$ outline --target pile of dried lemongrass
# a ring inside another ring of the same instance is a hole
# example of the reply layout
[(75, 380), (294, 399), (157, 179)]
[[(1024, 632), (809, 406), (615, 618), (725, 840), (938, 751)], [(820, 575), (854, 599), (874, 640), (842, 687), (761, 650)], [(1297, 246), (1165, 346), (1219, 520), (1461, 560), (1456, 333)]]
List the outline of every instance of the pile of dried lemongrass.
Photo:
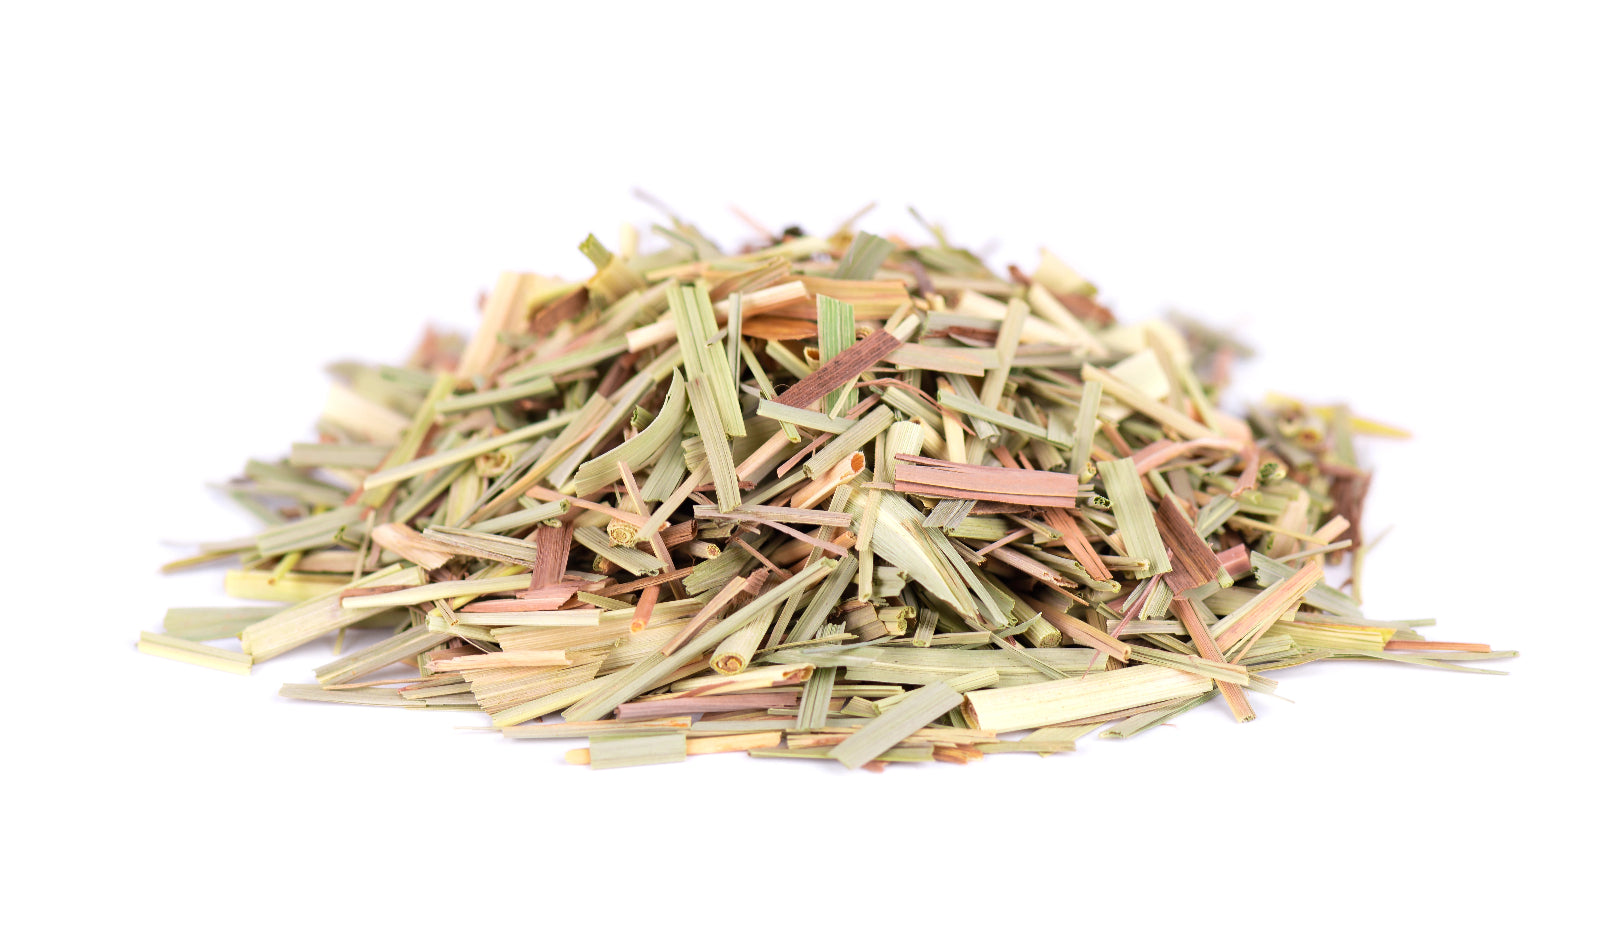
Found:
[[(405, 367), (341, 364), (314, 442), (296, 444), (282, 463), (253, 462), (226, 490), (265, 523), (259, 535), (209, 546), (170, 569), (235, 558), (227, 592), (277, 606), (174, 609), (141, 650), (234, 672), (333, 634), (335, 657), (283, 696), (373, 706), (480, 710), (510, 738), (588, 738), (568, 759), (601, 767), (667, 762), (706, 752), (835, 759), (852, 768), (919, 759), (964, 762), (992, 752), (1062, 752), (1090, 730), (1130, 737), (1220, 696), (1236, 720), (1253, 719), (1250, 693), (1273, 694), (1269, 672), (1323, 659), (1380, 659), (1437, 667), (1508, 655), (1474, 644), (1424, 642), (1414, 621), (1367, 620), (1359, 610), (1360, 516), (1369, 476), (1357, 467), (1352, 435), (1396, 432), (1348, 413), (1280, 399), (1236, 419), (1215, 406), (1238, 345), (1196, 326), (1118, 324), (1089, 283), (1047, 251), (1034, 273), (1001, 277), (942, 237), (924, 247), (845, 230), (826, 238), (790, 232), (729, 256), (691, 226), (675, 221), (660, 252), (642, 255), (630, 229), (615, 254), (591, 236), (580, 247), (596, 270), (584, 283), (507, 272), (484, 302), (482, 326), (469, 341), (429, 335)], [(1348, 581), (1326, 581), (1323, 568), (1350, 555)], [(362, 645), (340, 656), (352, 629)], [(205, 642), (237, 637), (238, 651)]]

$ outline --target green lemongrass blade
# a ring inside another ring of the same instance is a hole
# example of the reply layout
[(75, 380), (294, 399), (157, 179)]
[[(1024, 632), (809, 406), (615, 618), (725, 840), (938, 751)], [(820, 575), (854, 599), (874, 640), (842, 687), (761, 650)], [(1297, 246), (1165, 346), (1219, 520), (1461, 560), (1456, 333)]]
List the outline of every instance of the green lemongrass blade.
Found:
[(847, 433), (857, 422), (843, 418), (836, 418), (820, 412), (790, 406), (764, 399), (758, 402), (756, 412), (758, 416), (769, 418), (794, 427), (802, 427), (834, 434)]
[(845, 513), (831, 510), (801, 509), (777, 506), (768, 506), (746, 503), (732, 510), (722, 511), (710, 506), (694, 506), (694, 514), (697, 519), (709, 519), (724, 518), (742, 521), (759, 521), (822, 526), (848, 527), (851, 523), (851, 517)]
[(508, 726), (499, 730), (504, 737), (516, 739), (563, 739), (586, 738), (596, 735), (606, 736), (617, 735), (641, 735), (658, 734), (665, 730), (685, 730), (689, 728), (689, 717), (666, 717), (657, 719), (630, 721), (620, 724), (616, 721), (602, 721), (587, 723), (539, 723)]
[(1496, 675), (1508, 675), (1509, 671), (1462, 665), (1457, 662), (1437, 659), (1436, 657), (1388, 652), (1375, 652), (1355, 651), (1345, 652), (1333, 651), (1324, 655), (1329, 659), (1379, 660), (1460, 672)]
[(1071, 461), (1069, 457), (1064, 457), (1052, 442), (1072, 442), (1075, 449), (1077, 443), (1067, 425), (1065, 417), (1061, 411), (1040, 412), (1035, 409), (1035, 413), (1041, 413), (1046, 425), (1047, 435), (1051, 443), (1038, 442), (1032, 445), (1037, 455), (1042, 458), (1038, 466), (1043, 469), (1066, 472), (1071, 472)]
[(595, 397), (605, 403), (605, 409), (593, 429), (579, 439), (563, 457), (549, 468), (547, 479), (553, 484), (566, 484), (573, 477), (578, 466), (604, 441), (632, 416), (639, 400), (659, 382), (670, 376), (681, 354), (674, 348), (653, 362), (630, 380), (609, 398)]
[(1198, 535), (1203, 539), (1207, 538), (1218, 529), (1240, 509), (1239, 501), (1225, 495), (1220, 495), (1200, 509), (1195, 528)]
[(941, 390), (938, 397), (940, 403), (968, 416), (976, 421), (984, 422), (994, 427), (1013, 431), (1030, 437), (1049, 442), (1058, 447), (1069, 448), (1070, 444), (1063, 442), (1052, 442), (1047, 428), (987, 407), (976, 400)]
[(979, 540), (986, 543), (996, 541), (1008, 534), (1012, 527), (1009, 523), (996, 517), (967, 515), (976, 504), (976, 500), (943, 500), (936, 504), (924, 524), (930, 528), (937, 528), (953, 538)]
[(720, 260), (724, 255), (716, 245), (691, 225), (674, 218), (673, 228), (669, 229), (658, 224), (651, 224), (652, 231), (688, 248), (696, 260)]
[(150, 632), (141, 632), (138, 648), (139, 652), (218, 670), (248, 675), (253, 662), (252, 657), (248, 654), (183, 639), (178, 637)]
[(944, 683), (934, 683), (916, 690), (833, 748), (829, 755), (850, 768), (857, 768), (892, 748), (898, 743), (960, 705), (963, 695)]
[(283, 606), (242, 606), (238, 607), (209, 607), (171, 608), (166, 612), (162, 624), (166, 636), (191, 641), (204, 641), (238, 636), (246, 627), (283, 610)]
[(387, 706), (420, 709), (427, 705), (421, 701), (405, 699), (397, 689), (382, 687), (368, 687), (328, 690), (316, 684), (283, 684), (278, 692), (281, 697), (310, 701), (373, 706)]
[[(1000, 436), (1000, 428), (985, 418), (992, 416), (1002, 416), (1000, 412), (982, 406), (977, 392), (969, 378), (959, 375), (951, 375), (941, 379), (938, 388), (941, 398), (947, 394), (974, 407), (983, 416), (970, 416), (972, 430), (980, 441), (991, 442)], [(968, 462), (980, 462), (972, 453), (981, 453), (981, 444), (969, 453)], [(993, 329), (993, 322), (980, 320), (977, 326), (985, 330)], [(995, 365), (985, 363), (986, 371)]]
[[(903, 570), (911, 579), (937, 599), (951, 606), (962, 618), (976, 618), (978, 611), (972, 593), (933, 542), (933, 534), (922, 528), (921, 517), (904, 498), (896, 494), (883, 492), (878, 501), (877, 517), (873, 532), (873, 554)], [(865, 499), (855, 490), (846, 509), (858, 517), (865, 510)]]
[[(818, 667), (839, 666), (851, 671), (875, 672), (879, 670), (912, 671), (927, 674), (929, 678), (947, 682), (953, 678), (976, 671), (995, 670), (1003, 680), (1010, 681), (1031, 677), (1045, 678), (1029, 667), (1022, 666), (1013, 657), (991, 648), (979, 650), (947, 648), (890, 647), (878, 644), (799, 648), (791, 659), (802, 659)], [(1095, 660), (1096, 652), (1084, 647), (1026, 648), (1030, 656), (1069, 676), (1080, 675), (1089, 670)], [(934, 635), (935, 643), (942, 637), (962, 637), (965, 644), (988, 644), (992, 631)]]
[(556, 391), (555, 382), (548, 376), (539, 376), (523, 382), (445, 398), (439, 402), (437, 410), (442, 414), (466, 412), (518, 400), (543, 397)]
[[(753, 749), (748, 750), (748, 755), (753, 758), (826, 759), (836, 758), (832, 753), (838, 746), (797, 749), (781, 748)], [(889, 748), (875, 757), (864, 761), (898, 762), (924, 762), (933, 760), (933, 746), (916, 746), (918, 747)]]
[[(768, 375), (748, 343), (741, 338), (739, 342), (742, 356), (742, 363), (748, 366), (760, 392), (762, 402), (771, 403), (777, 396), (776, 390)], [(780, 424), (786, 436), (791, 443), (798, 443), (801, 437), (794, 423), (780, 419)]]
[[(881, 492), (877, 490), (868, 490), (857, 520), (856, 549), (860, 563), (857, 576), (858, 582), (857, 600), (864, 603), (870, 601), (874, 596), (883, 597), (897, 596), (904, 585), (905, 574), (894, 569), (898, 583), (896, 589), (891, 591), (875, 579), (878, 570), (873, 561), (872, 546), (872, 535), (875, 530), (878, 506), (881, 500)], [(878, 440), (879, 456), (881, 457), (884, 438), (880, 436)]]
[[(1509, 659), (1518, 657), (1520, 652), (1512, 650), (1496, 651), (1455, 652), (1447, 651), (1410, 651), (1406, 655), (1422, 657), (1432, 661), (1459, 662), (1466, 662)], [(1391, 650), (1384, 653), (1395, 654)]]
[(394, 448), (392, 444), (342, 443), (296, 443), (291, 446), (289, 462), (291, 466), (307, 468), (362, 469), (369, 470), (378, 468)]
[[(797, 596), (785, 602), (774, 625), (773, 640), (785, 639), (785, 643), (777, 646), (789, 646), (799, 642), (799, 635), (806, 635), (807, 639), (813, 640), (820, 636), (821, 622), (826, 620), (826, 613), (835, 606), (831, 604), (814, 615), (817, 624), (813, 626), (809, 620), (804, 621), (804, 629), (788, 630), (786, 639), (784, 635), (796, 611), (803, 602)], [(855, 491), (846, 483), (838, 486), (830, 498), (828, 512), (833, 513), (846, 512), (846, 508)], [(830, 576), (813, 594), (813, 601), (818, 595), (832, 596), (831, 600), (836, 604), (850, 576), (839, 579)], [(838, 570), (853, 572), (858, 564), (848, 552), (841, 559)], [(824, 554), (821, 548), (813, 547), (804, 562), (808, 565), (820, 561)], [(817, 531), (818, 537), (830, 541), (835, 538), (835, 528), (824, 526)], [(840, 591), (836, 593), (830, 587), (830, 582), (840, 581)], [(808, 609), (808, 618), (812, 616)]]
[(343, 506), (313, 515), (263, 532), (256, 537), (256, 549), (263, 557), (272, 557), (296, 551), (316, 548), (331, 544), (342, 531), (359, 521), (364, 510), (356, 506)]
[[(1059, 751), (1074, 751), (1073, 743), (1102, 725), (1098, 723), (1042, 727), (1022, 736), (1017, 743), (1038, 747), (1047, 743), (1059, 744), (1063, 742), (1067, 743), (1067, 748)], [(985, 745), (984, 750), (987, 754), (989, 750)], [(1037, 749), (1042, 755), (1045, 750)]]
[(900, 347), (883, 359), (896, 367), (924, 369), (942, 375), (958, 374), (973, 377), (983, 377), (986, 372), (986, 360), (979, 351), (955, 346), (938, 346), (931, 344), (908, 343)]
[(719, 411), (703, 378), (692, 378), (687, 382), (692, 412), (699, 427), (719, 506), (722, 510), (729, 510), (740, 504), (741, 498), (737, 474), (728, 436), (722, 425)]
[(1141, 620), (1157, 620), (1166, 618), (1173, 596), (1170, 586), (1165, 582), (1160, 582), (1153, 587), (1138, 615)]
[[(388, 470), (405, 466), (413, 461), (432, 427), (437, 414), (437, 405), (454, 389), (456, 381), (454, 376), (447, 372), (439, 375), (430, 391), (412, 418), (395, 450), (373, 476)], [(361, 499), (362, 504), (370, 508), (378, 508), (389, 499), (398, 480), (393, 480), (375, 488), (366, 487)]]
[(607, 249), (592, 232), (579, 244), (579, 249), (598, 270), (602, 269), (614, 259), (614, 255)]
[(494, 561), (531, 568), (537, 563), (537, 547), (532, 543), (494, 534), (436, 526), (428, 526), (423, 533), (424, 538), (456, 555)]
[(1103, 389), (1099, 381), (1086, 381), (1083, 387), (1075, 422), (1071, 450), (1070, 471), (1077, 475), (1081, 483), (1088, 478), (1088, 469)]
[(803, 379), (813, 373), (814, 369), (785, 345), (780, 342), (772, 342), (766, 348), (767, 354), (781, 367), (798, 381)]
[[(691, 286), (677, 286), (675, 291), (669, 288), (667, 296), (684, 361), (685, 372), (692, 389), (696, 381), (703, 382), (708, 398), (707, 407), (714, 406), (720, 421), (720, 429), (730, 436), (743, 437), (746, 433), (738, 401), (736, 382), (724, 348), (711, 340), (717, 329), (714, 312), (703, 280)], [(697, 412), (696, 417), (704, 432), (706, 422)]]
[(1207, 693), (1187, 699), (1179, 699), (1177, 706), (1165, 706), (1145, 712), (1140, 712), (1112, 726), (1099, 736), (1103, 740), (1126, 740), (1165, 724), (1196, 707), (1211, 701), (1222, 690), (1212, 690)]
[(803, 732), (818, 729), (825, 725), (829, 703), (833, 693), (837, 667), (816, 668), (803, 687), (799, 708), (795, 719), (796, 729)]
[[(1001, 323), (994, 350), (997, 356), (997, 365), (986, 373), (979, 397), (980, 403), (989, 409), (997, 409), (1006, 386), (1011, 379), (1011, 369), (1025, 319), (1029, 314), (1028, 304), (1020, 298), (1012, 298), (1007, 305), (1005, 316)], [(1043, 439), (1049, 438), (1052, 434), (1047, 430)]]
[(434, 454), (371, 474), (363, 482), (364, 489), (370, 490), (399, 483), (418, 474), (431, 471), (482, 455), (563, 427), (573, 419), (574, 414), (562, 414), (495, 437), (484, 438), (447, 451)]
[[(651, 517), (656, 530), (674, 510), (665, 505), (683, 482), (689, 471), (681, 445), (669, 444), (667, 448), (659, 455), (647, 478), (640, 486), (640, 496), (645, 502), (663, 503)], [(647, 528), (640, 532), (646, 535), (654, 534), (653, 529)], [(659, 515), (660, 522), (653, 522)]]
[[(752, 719), (702, 720), (691, 723), (690, 734), (699, 735), (781, 731), (799, 731), (799, 717), (790, 718), (766, 716)], [(837, 725), (830, 721), (829, 725)]]
[(1006, 732), (1058, 724), (1119, 711), (1143, 707), (1173, 699), (1197, 696), (1213, 688), (1212, 680), (1191, 673), (1162, 667), (1136, 665), (1071, 679), (973, 692), (966, 696), (968, 719), (978, 728)]
[(268, 464), (253, 460), (246, 463), (245, 474), (252, 482), (230, 484), (234, 489), (242, 492), (289, 498), (313, 506), (332, 506), (343, 502), (347, 490), (332, 486), (281, 465)]
[(626, 610), (632, 611), (636, 605), (630, 602), (587, 592), (579, 591), (574, 595), (578, 601), (595, 606), (605, 611)]
[(749, 495), (747, 501), (752, 504), (763, 504), (777, 496), (781, 495), (797, 484), (809, 478), (804, 470), (795, 470), (785, 477)]
[(657, 686), (677, 670), (699, 658), (767, 609), (779, 605), (788, 595), (797, 595), (823, 579), (836, 567), (832, 560), (823, 560), (809, 565), (788, 579), (768, 589), (734, 613), (710, 625), (668, 657), (657, 652), (639, 661), (627, 670), (608, 678), (610, 685), (569, 709), (565, 716), (570, 721), (592, 720), (601, 718), (623, 703)]
[(864, 231), (858, 231), (831, 277), (836, 279), (859, 280), (871, 280), (894, 249), (891, 241)]
[(453, 486), (456, 480), (467, 473), (472, 467), (472, 461), (464, 461), (438, 472), (419, 486), (413, 488), (406, 494), (406, 498), (395, 507), (392, 516), (392, 521), (401, 523), (420, 522), (417, 518), (421, 512)]
[(1139, 578), (1147, 578), (1170, 571), (1171, 565), (1166, 554), (1165, 545), (1158, 532), (1150, 504), (1143, 491), (1133, 460), (1125, 457), (1102, 462), (1098, 468), (1129, 556), (1149, 563), (1147, 567), (1135, 569), (1133, 574)]
[(1050, 736), (1047, 730), (1036, 730), (1034, 734), (1041, 733), (1047, 734), (1035, 740), (1024, 739), (977, 743), (973, 746), (985, 755), (1035, 753), (1043, 756), (1059, 752), (1076, 751), (1076, 738)]
[[(999, 634), (991, 633), (990, 640), (1006, 656), (1050, 679), (1066, 679), (1068, 674), (1033, 656), (1029, 651), (1030, 649), (1007, 643)], [(1023, 625), (1015, 628), (1007, 628), (1008, 632), (1022, 632), (1028, 625)], [(1042, 623), (1042, 616), (1036, 614), (1028, 623)]]
[(959, 693), (988, 688), (999, 684), (1000, 676), (997, 670), (993, 668), (978, 669), (944, 681), (947, 686)]
[(589, 766), (595, 770), (645, 765), (679, 763), (685, 761), (688, 752), (685, 732), (675, 731), (642, 735), (594, 735), (589, 738)]
[[(849, 304), (825, 295), (817, 295), (817, 332), (821, 361), (826, 364), (856, 341), (856, 329), (853, 307)], [(853, 407), (857, 400), (857, 393), (854, 387), (855, 376), (844, 380), (839, 388), (826, 394), (824, 398), (825, 411), (831, 415), (836, 415)]]
[[(606, 616), (601, 611), (586, 609), (570, 609), (550, 611), (458, 611), (447, 622), (449, 626), (466, 626), (504, 628), (598, 628), (605, 624)], [(625, 625), (619, 628), (612, 628), (611, 633), (623, 633), (628, 629)], [(544, 648), (529, 648), (523, 649), (565, 649), (556, 647)], [(430, 613), (430, 623), (435, 619), (435, 615)], [(439, 614), (439, 620), (446, 620)]]
[[(1002, 679), (1000, 674), (994, 667), (972, 671), (939, 681), (958, 693), (964, 693), (974, 690), (979, 690), (999, 685)], [(885, 710), (901, 702), (916, 691), (904, 691), (879, 699), (873, 704), (876, 714), (881, 714)]]
[(847, 553), (838, 560), (838, 565), (821, 584), (786, 639), (786, 643), (809, 641), (816, 637), (825, 625), (827, 617), (841, 601), (845, 590), (855, 576), (858, 568), (858, 561), (852, 553)]
[(730, 375), (736, 386), (742, 371), (742, 351), (744, 344), (742, 336), (743, 326), (743, 293), (734, 291), (727, 298), (728, 311), (726, 329), (726, 358), (729, 364)]
[[(1360, 605), (1349, 595), (1331, 587), (1324, 581), (1318, 581), (1303, 598), (1306, 603), (1330, 614), (1358, 618), (1362, 616)], [(1296, 569), (1255, 552), (1251, 552), (1251, 564), (1256, 573), (1258, 582), (1265, 585), (1287, 579), (1296, 573)]]
[(1195, 656), (1179, 655), (1133, 644), (1130, 648), (1130, 655), (1133, 662), (1141, 663), (1181, 670), (1210, 678), (1215, 681), (1247, 686), (1251, 683), (1250, 674), (1234, 665), (1205, 659)]
[(777, 613), (778, 604), (761, 612), (738, 630), (721, 641), (712, 652), (712, 668), (720, 674), (731, 675), (743, 673), (760, 646)]
[(502, 533), (520, 530), (559, 519), (570, 511), (570, 503), (567, 499), (558, 501), (536, 502), (518, 511), (477, 523), (473, 531), (479, 533)]
[(582, 407), (565, 414), (561, 432), (542, 449), (537, 458), (509, 482), (497, 481), (496, 490), (492, 495), (487, 494), (465, 521), (450, 524), (461, 525), (492, 518), (506, 510), (531, 487), (537, 485), (568, 459), (584, 440), (593, 435), (611, 415), (620, 423), (623, 412), (613, 412), (614, 403), (609, 399), (597, 394), (583, 403)]
[(913, 421), (897, 421), (889, 427), (884, 443), (883, 455), (878, 459), (882, 470), (878, 475), (880, 480), (893, 481), (897, 462), (895, 458), (901, 455), (920, 456), (922, 452), (926, 429), (923, 425)]
[(595, 526), (582, 526), (574, 530), (572, 539), (586, 548), (636, 576), (654, 576), (673, 568), (670, 563), (664, 562), (655, 556), (632, 547), (613, 545), (607, 533)]
[(448, 633), (435, 633), (424, 627), (416, 627), (386, 640), (347, 655), (313, 670), (320, 685), (329, 686), (344, 683), (394, 663), (423, 653), (446, 642), (452, 635)]
[(880, 404), (856, 422), (846, 431), (838, 435), (803, 464), (802, 468), (806, 477), (817, 477), (860, 449), (891, 425), (895, 419), (893, 410), (886, 405)]
[(326, 634), (365, 620), (373, 612), (347, 609), (342, 606), (341, 595), (347, 589), (386, 585), (416, 586), (423, 582), (425, 573), (419, 568), (395, 564), (372, 573), (346, 585), (335, 585), (327, 592), (269, 616), (246, 628), (239, 634), (244, 650), (259, 661), (291, 650)]
[(882, 400), (910, 419), (920, 420), (932, 430), (941, 430), (944, 420), (943, 415), (921, 398), (899, 387), (889, 387), (882, 390)]
[(490, 719), (493, 726), (502, 727), (519, 725), (565, 709), (603, 688), (608, 683), (604, 677), (582, 681), (491, 714)]
[(735, 546), (724, 550), (720, 555), (696, 564), (689, 575), (683, 579), (685, 589), (692, 595), (698, 595), (717, 590), (739, 577), (746, 564), (752, 560), (750, 553), (739, 547)]
[(362, 610), (409, 606), (466, 596), (472, 596), (524, 590), (528, 584), (527, 574), (516, 574), (511, 576), (439, 582), (379, 594), (348, 597), (343, 600), (342, 607), (348, 610)]
[(627, 340), (609, 340), (598, 342), (564, 355), (543, 359), (535, 359), (528, 364), (505, 372), (500, 378), (502, 385), (516, 385), (538, 378), (550, 378), (603, 362), (627, 351)]
[(654, 419), (645, 430), (603, 455), (587, 461), (580, 465), (567, 488), (577, 496), (587, 496), (621, 479), (621, 466), (625, 464), (632, 470), (647, 469), (658, 454), (679, 440), (683, 423), (687, 414), (688, 402), (682, 378), (675, 370), (665, 401)]
[(973, 647), (979, 643), (989, 643), (989, 631), (950, 631), (949, 634), (934, 634), (928, 637), (928, 647)]
[[(960, 587), (966, 590), (971, 596), (983, 618), (994, 626), (1006, 625), (1010, 620), (1009, 608), (1003, 607), (995, 597), (989, 585), (979, 581), (975, 573), (958, 551), (958, 547), (944, 533), (933, 531), (926, 534), (928, 541), (938, 552), (956, 576)], [(887, 494), (879, 493), (880, 503)]]

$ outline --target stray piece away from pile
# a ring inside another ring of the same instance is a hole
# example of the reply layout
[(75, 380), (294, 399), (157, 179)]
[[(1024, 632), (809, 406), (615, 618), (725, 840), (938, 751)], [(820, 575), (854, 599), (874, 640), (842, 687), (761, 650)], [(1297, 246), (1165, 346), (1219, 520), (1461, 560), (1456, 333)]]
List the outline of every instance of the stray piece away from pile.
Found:
[[(1387, 660), (1443, 669), (1510, 655), (1476, 644), (1425, 641), (1418, 621), (1370, 620), (1360, 611), (1361, 515), (1368, 482), (1351, 445), (1358, 434), (1399, 434), (1339, 407), (1317, 408), (1281, 397), (1234, 417), (1217, 405), (1239, 344), (1187, 321), (1124, 325), (1099, 301), (1094, 287), (1048, 251), (1033, 271), (998, 274), (933, 228), (925, 246), (844, 228), (826, 237), (790, 229), (728, 254), (686, 222), (652, 228), (664, 248), (644, 254), (629, 227), (614, 252), (591, 235), (580, 247), (595, 271), (583, 282), (506, 272), (482, 302), (482, 324), (469, 339), (429, 333), (405, 366), (340, 365), (315, 437), (276, 463), (254, 461), (224, 489), (264, 523), (258, 535), (207, 546), (168, 569), (230, 561), (225, 590), (268, 606), (173, 609), (141, 650), (232, 672), (331, 636), (335, 657), (284, 697), (373, 706), (481, 711), (505, 737), (587, 739), (566, 758), (598, 768), (680, 761), (693, 754), (741, 751), (757, 757), (831, 759), (853, 768), (925, 760), (965, 762), (996, 752), (1066, 752), (1086, 733), (1131, 737), (1217, 699), (1241, 722), (1278, 686), (1273, 672), (1320, 660)], [(1345, 560), (1343, 582), (1324, 572)]]

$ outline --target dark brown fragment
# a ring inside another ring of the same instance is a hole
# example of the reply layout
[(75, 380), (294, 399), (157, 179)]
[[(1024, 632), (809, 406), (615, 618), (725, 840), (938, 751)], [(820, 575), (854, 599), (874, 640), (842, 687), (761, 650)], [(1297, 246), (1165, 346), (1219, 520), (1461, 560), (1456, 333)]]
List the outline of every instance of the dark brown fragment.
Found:
[(549, 335), (557, 325), (575, 320), (583, 311), (588, 304), (589, 296), (587, 287), (579, 287), (572, 292), (555, 300), (532, 316), (528, 330), (531, 335), (542, 338)]
[(943, 461), (901, 453), (896, 458), (895, 488), (898, 492), (945, 498), (972, 499), (1023, 507), (1046, 507), (1069, 508), (1075, 506), (1078, 480), (1075, 475), (1017, 468), (989, 467)]
[(882, 330), (878, 330), (848, 347), (777, 397), (775, 402), (793, 407), (806, 408), (846, 382), (854, 380), (860, 373), (878, 362), (903, 344), (900, 339)]
[(1333, 503), (1330, 519), (1334, 516), (1343, 516), (1350, 524), (1345, 534), (1352, 544), (1345, 550), (1337, 550), (1328, 554), (1328, 562), (1338, 563), (1346, 550), (1353, 553), (1362, 547), (1363, 541), (1361, 526), (1365, 501), (1372, 474), (1354, 470), (1346, 472), (1342, 470), (1332, 475), (1329, 493)]
[(535, 530), (532, 540), (536, 545), (535, 566), (532, 572), (529, 593), (560, 582), (566, 571), (571, 550), (573, 526), (566, 525), (558, 527), (542, 526)]
[(1222, 567), (1221, 561), (1197, 533), (1172, 496), (1164, 495), (1155, 510), (1155, 522), (1163, 541), (1172, 553), (1171, 557), (1174, 571), (1166, 580), (1174, 592), (1186, 591), (1216, 579)]
[(1112, 312), (1089, 297), (1078, 294), (1062, 294), (1055, 296), (1075, 317), (1090, 324), (1102, 327), (1114, 324), (1117, 320)]
[(1114, 580), (1111, 573), (1089, 541), (1073, 515), (1056, 508), (1043, 509), (1042, 517), (1046, 524), (1062, 533), (1064, 544), (1091, 577), (1100, 581), (1109, 581)]

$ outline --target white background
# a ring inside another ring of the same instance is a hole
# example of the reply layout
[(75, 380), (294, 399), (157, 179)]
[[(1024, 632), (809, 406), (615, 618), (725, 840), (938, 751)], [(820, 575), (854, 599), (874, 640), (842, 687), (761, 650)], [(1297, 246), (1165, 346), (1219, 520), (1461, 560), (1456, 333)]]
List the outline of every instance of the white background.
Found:
[[(1586, 5), (1051, 5), (1048, 4), (441, 5), (7, 4), (0, 13), (0, 278), (6, 338), (6, 609), (5, 922), (14, 941), (323, 942), (342, 936), (520, 941), (586, 930), (598, 942), (905, 936), (1099, 941), (1570, 941), (1595, 877), (1591, 673), (1596, 228), (1595, 28)], [(171, 604), (216, 603), (221, 575), (155, 576), (180, 543), (235, 536), (249, 524), (203, 489), (308, 433), (325, 388), (320, 366), (339, 357), (401, 358), (426, 323), (470, 327), (475, 295), (506, 267), (583, 276), (579, 240), (657, 218), (629, 192), (642, 186), (731, 244), (746, 235), (730, 203), (768, 224), (824, 229), (875, 199), (867, 228), (916, 236), (909, 203), (999, 264), (1031, 266), (1044, 243), (1095, 280), (1123, 318), (1151, 318), (1175, 306), (1242, 333), (1262, 350), (1235, 395), (1285, 389), (1412, 427), (1416, 440), (1379, 450), (1369, 529), (1397, 526), (1369, 562), (1369, 615), (1439, 618), (1435, 636), (1521, 649), (1506, 678), (1347, 664), (1293, 670), (1248, 727), (1212, 705), (1129, 743), (1086, 740), (1077, 753), (851, 775), (833, 766), (703, 757), (683, 766), (594, 773), (559, 763), (564, 744), (520, 744), (457, 729), (481, 717), (288, 703), (273, 693), (327, 658), (323, 643), (236, 677), (135, 655), (132, 641)]]

